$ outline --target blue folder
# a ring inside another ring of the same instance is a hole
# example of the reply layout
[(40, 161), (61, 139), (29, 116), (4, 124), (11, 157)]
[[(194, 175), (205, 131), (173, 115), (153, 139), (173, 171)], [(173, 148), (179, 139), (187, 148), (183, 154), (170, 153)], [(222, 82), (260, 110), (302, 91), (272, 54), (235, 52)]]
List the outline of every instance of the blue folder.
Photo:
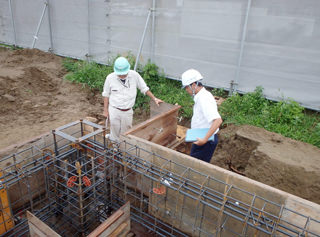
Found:
[[(186, 136), (185, 141), (188, 142), (193, 142), (197, 141), (197, 138), (204, 138), (207, 133), (209, 129), (210, 128), (197, 128), (195, 129), (188, 129), (186, 133)], [(213, 135), (208, 139), (210, 140), (214, 140), (214, 135)]]

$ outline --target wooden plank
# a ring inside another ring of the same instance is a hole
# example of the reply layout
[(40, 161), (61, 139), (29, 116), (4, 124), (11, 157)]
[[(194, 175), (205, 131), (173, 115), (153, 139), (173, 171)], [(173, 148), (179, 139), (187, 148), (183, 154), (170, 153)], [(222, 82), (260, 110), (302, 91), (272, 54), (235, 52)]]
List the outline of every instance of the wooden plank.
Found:
[(109, 237), (117, 237), (121, 235), (121, 236), (125, 234), (126, 233), (121, 233), (126, 229), (124, 228), (128, 227), (128, 223), (127, 222), (123, 222), (125, 223), (120, 224), (118, 228), (114, 231), (111, 233)]
[[(130, 230), (130, 202), (127, 202), (105, 221), (100, 225), (92, 232), (87, 236), (90, 237), (104, 237), (109, 236), (121, 226), (121, 224), (123, 229), (122, 228), (121, 234), (128, 233)], [(124, 223), (126, 223), (126, 226), (122, 225)]]
[(185, 142), (183, 141), (185, 140), (177, 140), (179, 139), (176, 140), (172, 143), (167, 146), (167, 147), (171, 149), (175, 149), (175, 148)]
[(146, 127), (148, 127), (148, 125), (153, 123), (155, 121), (162, 117), (164, 117), (178, 111), (178, 110), (182, 107), (177, 105), (170, 109), (170, 110), (163, 113), (157, 115), (133, 127), (124, 134), (134, 134), (136, 130), (137, 131), (140, 130)]
[(159, 107), (158, 104), (157, 106), (155, 102), (151, 100), (150, 103), (150, 118), (151, 118), (157, 115), (162, 114), (175, 108), (176, 106), (177, 105), (173, 105), (165, 102), (159, 104)]
[(124, 134), (127, 135), (133, 135), (155, 143), (164, 146), (166, 146), (176, 139), (177, 123), (178, 110), (181, 106), (175, 105), (170, 110), (157, 115), (135, 126)]
[[(6, 232), (14, 227), (14, 221), (12, 213), (10, 207), (9, 203), (8, 194), (6, 187), (7, 186), (2, 183), (3, 181), (3, 179), (1, 179), (0, 182), (0, 235), (4, 234)], [(3, 172), (0, 171), (0, 177), (4, 176), (3, 175)]]
[(167, 146), (168, 148), (173, 149), (174, 149), (180, 145), (185, 142), (186, 132), (188, 128), (180, 125), (177, 125), (177, 129), (176, 136), (177, 134), (176, 140), (172, 142), (172, 143)]
[(31, 212), (27, 211), (27, 217), (29, 226), (30, 234), (31, 237), (44, 237), (48, 236), (53, 237), (57, 237), (61, 236), (54, 231), (48, 226), (34, 215)]
[(108, 228), (124, 214), (124, 212), (120, 209), (119, 209), (106, 220), (101, 224), (92, 232), (90, 234), (88, 237), (99, 236), (104, 231)]
[[(29, 201), (28, 195), (31, 195), (32, 199), (37, 197), (42, 194), (46, 193), (45, 186), (45, 181), (44, 174), (43, 170), (39, 170), (31, 175), (32, 176), (28, 176), (22, 177), (21, 181), (19, 181), (8, 187), (8, 193), (10, 201), (13, 204), (12, 209), (17, 209), (23, 207), (26, 203), (30, 202)], [(29, 181), (30, 186), (24, 185)], [(49, 168), (51, 167), (50, 165)]]
[(177, 133), (178, 139), (184, 140), (184, 139), (186, 135), (186, 131), (187, 133), (188, 128), (180, 125), (177, 125)]

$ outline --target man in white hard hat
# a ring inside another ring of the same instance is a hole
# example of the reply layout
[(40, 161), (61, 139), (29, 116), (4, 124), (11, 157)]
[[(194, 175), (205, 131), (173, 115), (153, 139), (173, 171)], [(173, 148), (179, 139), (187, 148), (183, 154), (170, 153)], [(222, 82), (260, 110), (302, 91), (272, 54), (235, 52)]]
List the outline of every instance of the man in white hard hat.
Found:
[[(194, 69), (189, 69), (182, 74), (182, 86), (193, 98), (195, 103), (193, 109), (193, 114), (191, 122), (191, 129), (202, 128), (210, 128), (204, 138), (198, 138), (192, 145), (190, 155), (191, 156), (210, 163), (211, 158), (218, 143), (218, 138), (217, 134), (222, 121), (220, 114), (218, 112), (217, 105), (215, 99), (211, 93), (205, 89), (200, 81), (204, 78), (202, 76), (198, 71)], [(208, 139), (213, 136), (214, 137), (213, 141)]]
[(106, 77), (102, 94), (104, 98), (104, 109), (103, 114), (110, 122), (110, 140), (118, 142), (120, 138), (120, 134), (125, 132), (132, 127), (133, 113), (132, 107), (134, 106), (136, 98), (137, 90), (138, 89), (144, 94), (149, 96), (157, 105), (163, 101), (155, 97), (149, 89), (146, 84), (142, 77), (136, 71), (130, 70), (130, 65), (127, 59), (123, 57), (116, 58), (114, 65), (114, 72), (110, 74)]

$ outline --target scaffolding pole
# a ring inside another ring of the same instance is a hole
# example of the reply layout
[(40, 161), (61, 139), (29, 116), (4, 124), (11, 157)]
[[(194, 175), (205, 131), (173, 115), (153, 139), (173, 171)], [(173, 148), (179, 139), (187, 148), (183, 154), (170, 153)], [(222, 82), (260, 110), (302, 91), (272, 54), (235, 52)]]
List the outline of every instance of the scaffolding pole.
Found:
[(243, 55), (245, 41), (247, 33), (247, 28), (249, 16), (251, 5), (252, 0), (248, 0), (246, 11), (246, 12), (243, 29), (242, 33), (242, 37), (241, 39), (239, 56), (238, 60), (238, 64), (237, 66), (235, 80), (233, 81), (232, 79), (231, 84), (231, 86), (229, 92), (229, 96), (231, 96), (233, 94), (234, 90), (237, 91), (237, 87), (239, 82), (239, 78), (241, 66)]
[(150, 18), (151, 14), (154, 10), (150, 8), (148, 14), (144, 29), (140, 43), (140, 44), (137, 55), (134, 67), (135, 72), (137, 68), (139, 62), (140, 56), (142, 49), (145, 38), (147, 27), (148, 29), (148, 25)]
[(14, 46), (17, 46), (16, 35), (15, 23), (14, 18), (12, 7), (12, 3), (11, 0), (9, 0), (9, 8), (11, 17), (11, 21), (13, 32), (14, 42)]
[(38, 35), (43, 19), (45, 13), (48, 6), (48, 3), (46, 2), (44, 2), (44, 6), (45, 5), (43, 9), (42, 14), (39, 21), (35, 34), (33, 38), (33, 40), (31, 48), (34, 48), (37, 38), (38, 40)]

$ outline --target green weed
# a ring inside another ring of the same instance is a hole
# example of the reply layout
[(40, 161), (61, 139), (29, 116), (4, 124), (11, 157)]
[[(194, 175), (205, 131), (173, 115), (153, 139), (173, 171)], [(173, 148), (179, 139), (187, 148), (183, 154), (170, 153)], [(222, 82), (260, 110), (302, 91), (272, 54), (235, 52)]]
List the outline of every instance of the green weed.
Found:
[(277, 102), (270, 101), (264, 98), (263, 93), (263, 88), (258, 86), (254, 92), (243, 95), (236, 94), (229, 98), (221, 105), (219, 110), (224, 120), (224, 123), (244, 124), (248, 124), (263, 128), (270, 131), (278, 133), (290, 138), (306, 142), (314, 145), (320, 147), (320, 117), (318, 113), (315, 113), (310, 115), (306, 113), (305, 109), (296, 102), (292, 100), (284, 100)]
[(18, 46), (12, 45), (11, 45), (0, 43), (0, 47), (9, 49), (14, 50), (15, 50), (24, 49)]
[(65, 76), (66, 79), (71, 81), (80, 83), (84, 85), (88, 86), (93, 89), (97, 89), (101, 91), (103, 90), (103, 87), (106, 76), (112, 72), (114, 70), (110, 67), (109, 67), (95, 63), (96, 62), (77, 61), (73, 61), (69, 59), (63, 60), (63, 64), (66, 69), (71, 72)]
[(227, 98), (228, 94), (229, 93), (222, 88), (213, 88), (211, 91), (211, 93), (215, 96), (226, 98)]

